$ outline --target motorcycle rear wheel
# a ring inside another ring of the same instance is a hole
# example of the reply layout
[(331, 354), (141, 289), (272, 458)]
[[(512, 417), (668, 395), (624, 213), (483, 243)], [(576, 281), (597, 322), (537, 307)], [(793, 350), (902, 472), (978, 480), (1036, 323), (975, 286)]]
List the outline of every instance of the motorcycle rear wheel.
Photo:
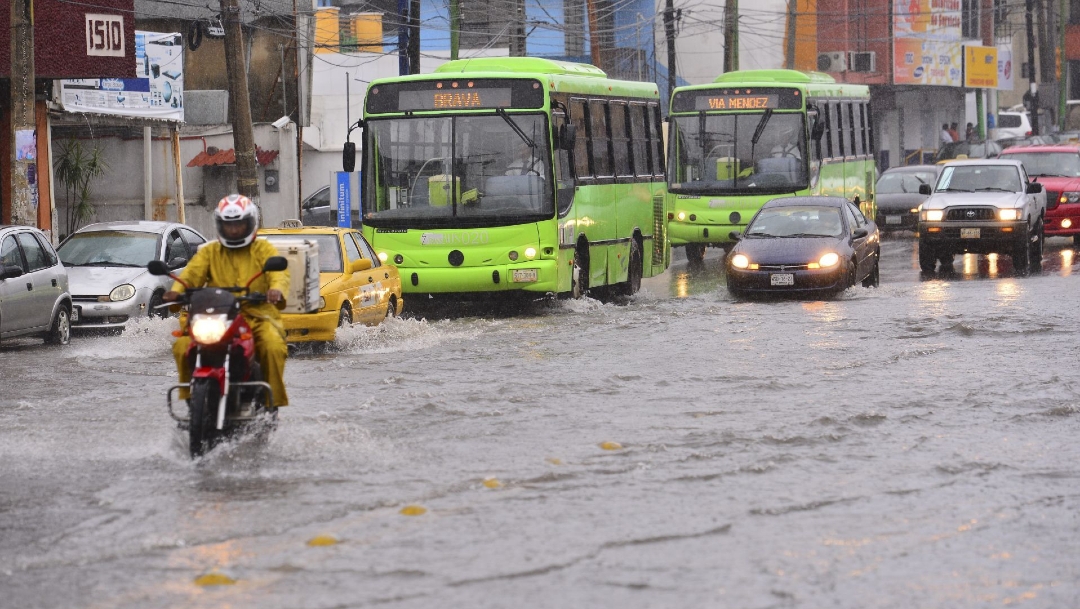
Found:
[(217, 443), (218, 437), (218, 431), (216, 427), (216, 417), (220, 394), (220, 389), (218, 383), (215, 379), (201, 378), (192, 380), (189, 404), (189, 448), (190, 454), (193, 459), (201, 457)]

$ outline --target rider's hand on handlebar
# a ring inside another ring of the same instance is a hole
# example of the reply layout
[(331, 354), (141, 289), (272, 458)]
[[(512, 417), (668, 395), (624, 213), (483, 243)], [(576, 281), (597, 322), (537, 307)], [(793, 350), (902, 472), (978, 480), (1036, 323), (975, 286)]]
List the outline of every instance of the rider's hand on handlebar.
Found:
[(165, 293), (162, 297), (163, 302), (171, 302), (179, 300), (180, 296), (180, 293), (170, 290)]
[(266, 298), (269, 303), (274, 304), (282, 300), (283, 295), (281, 291), (277, 289), (270, 289), (266, 294)]

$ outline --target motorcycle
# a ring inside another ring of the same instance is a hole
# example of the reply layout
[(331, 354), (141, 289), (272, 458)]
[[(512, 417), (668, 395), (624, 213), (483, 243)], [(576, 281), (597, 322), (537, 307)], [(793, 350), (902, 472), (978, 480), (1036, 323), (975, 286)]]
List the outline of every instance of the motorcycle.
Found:
[[(263, 268), (242, 287), (220, 288), (197, 288), (189, 286), (169, 270), (163, 261), (151, 261), (147, 268), (152, 275), (166, 275), (184, 285), (185, 291), (179, 300), (158, 306), (164, 308), (178, 305), (187, 310), (190, 317), (185, 332), (192, 338), (186, 354), (193, 374), (190, 383), (173, 385), (166, 393), (169, 415), (188, 431), (190, 457), (198, 458), (210, 450), (222, 440), (252, 425), (256, 420), (269, 414), (271, 424), (276, 421), (276, 409), (267, 409), (273, 402), (272, 388), (264, 380), (255, 352), (255, 341), (250, 327), (240, 311), (243, 302), (267, 302), (264, 294), (250, 292), (250, 284), (267, 271), (285, 271), (289, 262), (283, 257), (275, 256), (268, 259)], [(173, 391), (189, 388), (188, 417), (177, 415), (173, 405)]]

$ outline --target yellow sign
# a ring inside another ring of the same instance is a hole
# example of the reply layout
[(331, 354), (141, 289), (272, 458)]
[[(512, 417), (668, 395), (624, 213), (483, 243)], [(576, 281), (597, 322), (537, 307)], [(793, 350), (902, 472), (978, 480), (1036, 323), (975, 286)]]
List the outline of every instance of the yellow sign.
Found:
[(998, 85), (998, 51), (996, 47), (964, 45), (964, 86), (971, 88), (985, 88), (996, 89)]

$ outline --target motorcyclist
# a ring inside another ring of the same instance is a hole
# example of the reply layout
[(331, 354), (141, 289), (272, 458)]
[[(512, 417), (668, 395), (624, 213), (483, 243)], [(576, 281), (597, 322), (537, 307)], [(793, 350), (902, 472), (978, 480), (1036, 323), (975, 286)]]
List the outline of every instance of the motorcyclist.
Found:
[[(227, 287), (242, 286), (262, 269), (267, 259), (278, 254), (277, 248), (264, 239), (256, 239), (259, 223), (258, 208), (248, 197), (234, 193), (220, 200), (214, 213), (218, 242), (209, 242), (196, 252), (179, 276), (191, 287)], [(250, 285), (251, 291), (265, 293), (268, 302), (262, 303), (245, 302), (241, 306), (241, 312), (252, 330), (257, 357), (265, 380), (273, 390), (274, 408), (288, 405), (283, 376), (287, 350), (284, 327), (277, 305), (284, 303), (283, 293), (287, 290), (290, 282), (289, 270), (265, 273)], [(192, 372), (186, 355), (191, 338), (185, 334), (174, 341), (173, 352), (182, 385), (190, 382)], [(168, 302), (177, 300), (184, 291), (184, 285), (175, 281), (170, 291), (164, 293), (163, 300)], [(181, 389), (179, 397), (186, 400), (189, 396), (188, 389)]]

